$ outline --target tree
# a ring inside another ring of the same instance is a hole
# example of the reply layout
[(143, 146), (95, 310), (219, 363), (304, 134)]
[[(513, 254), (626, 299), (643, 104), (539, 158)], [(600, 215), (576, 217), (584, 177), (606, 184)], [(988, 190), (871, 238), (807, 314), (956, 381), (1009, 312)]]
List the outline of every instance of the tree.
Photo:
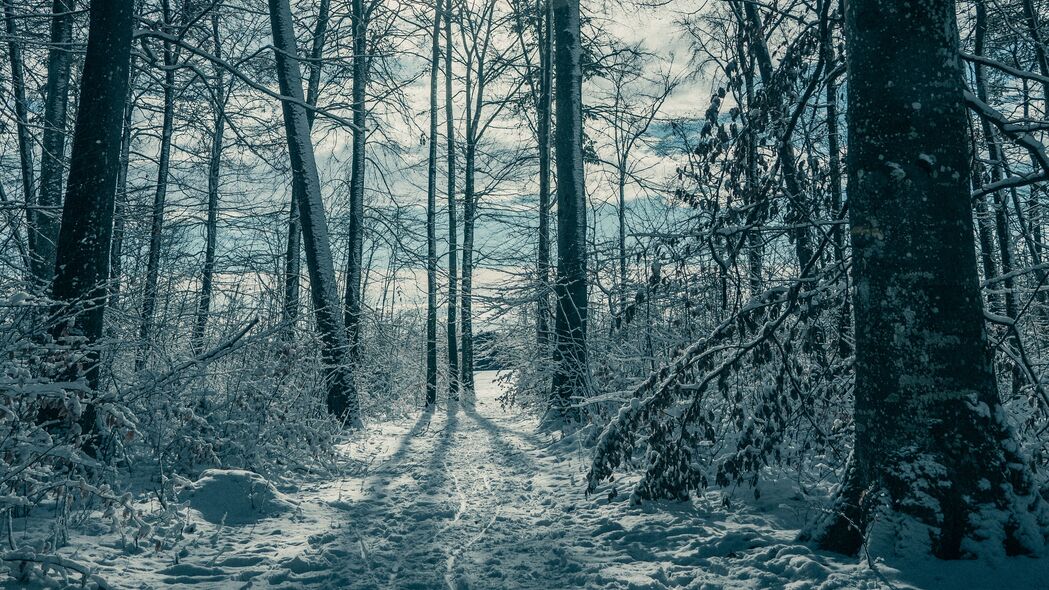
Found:
[(339, 316), (339, 302), (325, 212), (321, 197), (319, 176), (314, 155), (298, 63), (292, 17), (288, 0), (269, 0), (270, 19), (274, 44), (277, 73), (282, 98), (282, 106), (293, 180), (298, 186), (298, 205), (317, 328), (323, 342), (322, 357), (326, 372), (328, 410), (354, 428), (362, 424), (358, 396), (351, 365), (348, 358), (349, 346), (344, 325)]
[[(282, 309), (282, 320), (289, 324), (285, 335), (289, 338), (294, 332), (292, 325), (298, 314), (301, 266), (300, 252), (301, 248), (301, 231), (298, 207), (299, 196), (295, 192), (297, 186), (293, 184), (292, 191), (285, 258), (284, 297)], [(319, 5), (319, 12), (313, 33), (306, 93), (306, 101), (309, 106), (315, 106), (320, 92), (321, 68), (329, 20), (330, 0), (322, 0)], [(315, 112), (309, 109), (307, 116), (311, 131), (315, 118)]]
[(448, 273), (449, 281), (446, 330), (448, 369), (448, 395), (450, 399), (459, 399), (459, 360), (457, 319), (458, 289), (456, 189), (456, 143), (453, 94), (453, 64), (452, 17), (452, 0), (445, 0), (444, 29), (446, 46), (444, 55), (445, 75), (444, 100), (445, 104), (447, 147), (447, 191), (449, 259), (448, 264)]
[(367, 131), (366, 126), (367, 110), (366, 97), (369, 74), (368, 39), (368, 29), (372, 12), (378, 4), (377, 0), (365, 4), (364, 0), (351, 0), (351, 16), (353, 29), (352, 96), (353, 123), (351, 148), (349, 237), (347, 277), (345, 293), (345, 324), (350, 344), (350, 361), (356, 363), (359, 356), (361, 313), (361, 281), (363, 266), (365, 164)]
[(13, 6), (11, 0), (5, 0), (3, 8), (6, 31), (8, 35), (8, 50), (14, 101), (23, 197), (25, 208), (28, 231), (28, 244), (32, 267), (31, 272), (38, 287), (46, 287), (51, 269), (43, 267), (38, 244), (43, 239), (38, 235), (37, 216), (34, 212), (35, 194), (35, 177), (33, 139), (29, 124), (23, 52)]
[[(203, 265), (196, 320), (192, 337), (195, 350), (202, 351), (207, 323), (211, 308), (216, 251), (220, 178), (225, 127), (225, 109), (228, 96), (223, 69), (216, 66), (214, 86), (211, 90), (214, 121), (212, 141), (208, 162), (207, 214), (205, 233), (205, 257)], [(219, 28), (219, 16), (217, 11), (213, 11), (211, 17), (212, 32), (215, 56), (221, 58), (221, 46)]]
[[(151, 230), (148, 250), (147, 265), (139, 332), (140, 345), (135, 365), (136, 372), (145, 368), (151, 350), (154, 327), (154, 317), (157, 297), (165, 214), (171, 157), (171, 147), (174, 128), (175, 74), (177, 55), (172, 43), (165, 41), (163, 45), (163, 113), (158, 160), (157, 177), (151, 219)], [(170, 34), (173, 26), (172, 13), (169, 0), (162, 0), (162, 11), (164, 32)]]
[[(480, 145), (496, 120), (524, 81), (510, 85), (505, 96), (489, 96), (490, 89), (506, 70), (508, 64), (506, 47), (499, 45), (496, 34), (503, 20), (496, 15), (496, 2), (485, 1), (480, 10), (465, 10), (460, 13), (460, 34), (465, 67), (464, 156), (462, 275), (460, 288), (461, 324), (459, 379), (461, 388), (470, 393), (474, 388), (473, 298), (474, 244), (479, 199), (486, 190), (478, 188), (478, 161)], [(488, 174), (496, 183), (503, 177), (497, 172)]]
[(587, 280), (586, 205), (582, 145), (582, 86), (579, 0), (551, 0), (555, 35), (555, 99), (557, 105), (555, 123), (555, 160), (557, 179), (557, 260), (554, 373), (550, 402), (552, 409), (568, 420), (579, 419), (580, 413), (574, 404), (586, 394), (589, 384), (587, 341)]
[[(132, 3), (95, 0), (90, 5), (88, 41), (81, 84), (80, 102), (75, 123), (68, 180), (57, 247), (52, 296), (59, 305), (51, 329), (54, 338), (71, 337), (83, 338), (88, 348), (76, 369), (82, 371), (90, 388), (97, 389), (99, 351), (92, 347), (102, 336), (109, 271), (114, 199), (119, 168), (121, 139), (128, 86), (133, 19)], [(89, 432), (94, 428), (95, 410), (93, 405), (87, 405), (80, 422)]]
[(437, 252), (436, 233), (437, 149), (438, 118), (437, 113), (438, 77), (441, 53), (439, 41), (441, 17), (441, 3), (437, 2), (434, 9), (434, 22), (432, 32), (432, 42), (430, 80), (430, 107), (428, 148), (427, 205), (426, 232), (427, 248), (427, 299), (426, 322), (426, 407), (432, 407), (436, 404), (437, 394)]
[(1041, 529), (1049, 518), (1006, 423), (987, 346), (977, 272), (969, 194), (970, 167), (954, 1), (938, 0), (917, 4), (856, 0), (846, 4), (846, 50), (848, 71), (848, 173), (856, 329), (855, 446), (837, 502), (837, 511), (817, 534), (821, 547), (847, 553), (857, 552), (876, 517), (894, 527), (909, 521), (928, 531), (932, 552), (941, 558), (970, 556), (979, 541), (997, 542), (1006, 553), (1037, 552), (1045, 545)]
[(66, 124), (73, 49), (72, 45), (73, 5), (72, 0), (54, 0), (51, 21), (41, 151), (39, 201), (40, 209), (35, 217), (37, 233), (36, 244), (39, 270), (33, 274), (45, 285), (50, 282), (55, 258), (55, 246), (58, 234), (58, 222), (50, 208), (61, 205), (64, 169), (64, 155), (66, 143)]

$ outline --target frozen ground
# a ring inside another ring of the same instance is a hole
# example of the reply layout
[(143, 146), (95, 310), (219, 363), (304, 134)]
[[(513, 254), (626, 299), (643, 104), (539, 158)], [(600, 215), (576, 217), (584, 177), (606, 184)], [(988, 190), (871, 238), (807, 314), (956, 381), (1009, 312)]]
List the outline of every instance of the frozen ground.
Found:
[[(817, 553), (792, 541), (807, 514), (803, 501), (766, 492), (758, 506), (725, 509), (714, 495), (688, 504), (660, 503), (631, 508), (625, 501), (583, 497), (586, 452), (537, 432), (534, 418), (506, 413), (496, 400), (500, 390), (493, 373), (480, 373), (476, 401), (421, 415), (413, 425), (377, 424), (344, 449), (350, 457), (370, 464), (367, 470), (334, 481), (297, 483), (278, 490), (246, 473), (211, 473), (184, 495), (192, 521), (175, 548), (146, 547), (135, 555), (106, 526), (85, 524), (60, 555), (92, 566), (94, 572), (112, 588), (318, 589), (619, 588), (745, 589), (750, 588), (1049, 588), (1049, 563), (1020, 557), (995, 564), (923, 562), (904, 555), (875, 565)], [(229, 502), (229, 514), (216, 515), (216, 503)], [(9, 578), (5, 587), (19, 587)]]

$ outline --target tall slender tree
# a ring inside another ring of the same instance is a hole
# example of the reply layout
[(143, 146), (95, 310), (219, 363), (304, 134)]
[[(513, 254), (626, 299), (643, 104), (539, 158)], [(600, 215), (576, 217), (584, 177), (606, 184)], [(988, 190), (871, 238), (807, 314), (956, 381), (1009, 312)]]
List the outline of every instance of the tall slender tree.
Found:
[(50, 282), (55, 260), (55, 249), (58, 233), (58, 217), (51, 209), (61, 204), (64, 170), (64, 158), (66, 142), (66, 127), (72, 59), (74, 54), (72, 45), (73, 5), (72, 0), (53, 0), (51, 21), (41, 149), (39, 202), (40, 208), (36, 216), (36, 244), (39, 268), (34, 274), (45, 285)]
[(370, 3), (366, 8), (364, 0), (351, 0), (351, 19), (353, 28), (352, 95), (353, 127), (352, 134), (349, 207), (350, 211), (347, 276), (345, 294), (345, 322), (350, 344), (350, 361), (356, 363), (359, 356), (362, 305), (361, 296), (361, 285), (363, 261), (365, 165), (367, 132), (366, 128), (367, 108), (366, 101), (369, 70), (368, 43), (368, 28), (371, 12), (376, 4)]
[(456, 155), (457, 151), (453, 95), (453, 60), (452, 19), (453, 11), (452, 0), (445, 0), (444, 17), (445, 47), (444, 56), (445, 82), (444, 93), (447, 148), (446, 152), (447, 166), (447, 181), (448, 239), (449, 243), (447, 325), (448, 395), (450, 399), (459, 399), (459, 359), (457, 313), (458, 297), (458, 260), (456, 197)]
[[(300, 197), (295, 193), (297, 185), (293, 184), (285, 257), (284, 298), (282, 309), (282, 319), (289, 325), (284, 336), (289, 337), (294, 334), (293, 325), (298, 315), (301, 267), (301, 231), (298, 204)], [(324, 51), (330, 17), (330, 0), (320, 0), (317, 19), (313, 32), (306, 95), (307, 106), (315, 106), (319, 95)], [(315, 118), (315, 112), (309, 109), (307, 116), (311, 131)]]
[(537, 0), (540, 11), (538, 30), (540, 65), (540, 79), (537, 104), (537, 140), (539, 171), (538, 196), (538, 235), (537, 258), (538, 289), (537, 306), (537, 346), (539, 354), (544, 358), (548, 353), (550, 334), (550, 276), (551, 272), (550, 249), (551, 169), (551, 128), (553, 69), (552, 0)]
[(8, 55), (11, 74), (11, 82), (14, 101), (19, 160), (22, 184), (23, 200), (28, 230), (28, 245), (32, 263), (31, 273), (38, 288), (44, 288), (48, 283), (50, 270), (43, 267), (38, 245), (42, 240), (39, 234), (35, 192), (34, 142), (29, 123), (29, 110), (26, 93), (25, 69), (20, 32), (17, 21), (19, 17), (14, 11), (13, 1), (5, 0), (3, 5), (5, 26), (8, 37)]
[(435, 4), (432, 37), (430, 80), (430, 112), (428, 146), (427, 211), (426, 227), (427, 241), (427, 300), (426, 323), (426, 407), (433, 407), (437, 400), (437, 364), (438, 360), (437, 341), (437, 253), (436, 230), (437, 152), (438, 118), (437, 110), (438, 98), (438, 79), (441, 53), (439, 40), (442, 8), (440, 2)]
[(282, 107), (293, 179), (298, 186), (300, 220), (317, 328), (322, 340), (322, 358), (325, 367), (327, 384), (327, 403), (329, 411), (353, 427), (362, 425), (358, 395), (351, 365), (348, 358), (349, 346), (344, 325), (339, 315), (339, 300), (318, 171), (310, 137), (310, 131), (297, 56), (297, 51), (289, 0), (269, 0), (270, 17), (279, 86), (282, 97)]
[[(157, 299), (165, 214), (171, 155), (171, 148), (174, 125), (175, 80), (176, 50), (171, 42), (163, 41), (163, 110), (157, 176), (151, 218), (151, 228), (139, 332), (140, 346), (137, 350), (135, 369), (139, 371), (145, 368), (152, 349), (152, 340), (154, 336), (154, 318)], [(162, 14), (165, 33), (170, 34), (173, 23), (170, 0), (162, 0)]]
[[(208, 319), (211, 309), (216, 252), (221, 171), (227, 95), (224, 72), (221, 67), (215, 67), (214, 86), (211, 92), (213, 104), (214, 125), (208, 163), (208, 193), (205, 232), (205, 248), (196, 320), (192, 337), (193, 346), (199, 353), (203, 348)], [(219, 15), (216, 8), (212, 9), (211, 22), (214, 51), (215, 56), (220, 59), (222, 54), (219, 24)]]
[(551, 394), (551, 408), (566, 420), (577, 420), (581, 415), (575, 404), (586, 394), (589, 387), (589, 374), (587, 340), (587, 311), (588, 295), (587, 282), (586, 203), (582, 146), (582, 51), (580, 33), (580, 12), (578, 0), (551, 0), (555, 35), (555, 97), (556, 101), (555, 142), (557, 185), (557, 260), (554, 372)]

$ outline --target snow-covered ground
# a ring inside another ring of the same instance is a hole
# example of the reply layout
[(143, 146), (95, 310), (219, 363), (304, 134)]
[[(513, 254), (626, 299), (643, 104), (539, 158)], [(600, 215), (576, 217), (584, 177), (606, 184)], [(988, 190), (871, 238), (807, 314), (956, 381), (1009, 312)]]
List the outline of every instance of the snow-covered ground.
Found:
[[(497, 400), (500, 390), (494, 373), (480, 373), (476, 400), (421, 415), (414, 424), (375, 424), (344, 448), (346, 455), (369, 466), (334, 481), (301, 481), (278, 490), (253, 474), (209, 472), (181, 495), (192, 521), (174, 547), (147, 547), (133, 554), (107, 526), (83, 524), (60, 555), (89, 565), (112, 588), (319, 589), (618, 588), (793, 588), (1049, 588), (1049, 562), (1018, 557), (994, 565), (983, 562), (937, 562), (903, 556), (874, 564), (818, 553), (792, 541), (809, 512), (804, 502), (785, 493), (766, 492), (758, 505), (725, 508), (715, 494), (689, 503), (650, 503), (636, 508), (621, 498), (609, 502), (605, 494), (583, 497), (587, 451), (550, 435), (537, 434), (535, 418), (502, 410)], [(19, 587), (10, 577), (5, 587)]]

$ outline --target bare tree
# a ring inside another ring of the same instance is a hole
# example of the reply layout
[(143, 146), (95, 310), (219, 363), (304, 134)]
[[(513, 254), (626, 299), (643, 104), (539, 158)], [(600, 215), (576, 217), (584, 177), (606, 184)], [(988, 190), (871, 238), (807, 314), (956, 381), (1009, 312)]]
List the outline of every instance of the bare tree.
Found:
[(339, 302), (333, 261), (331, 255), (326, 217), (320, 191), (320, 181), (314, 156), (302, 87), (289, 0), (269, 0), (270, 16), (278, 78), (282, 95), (289, 98), (281, 100), (294, 182), (299, 185), (299, 211), (317, 327), (323, 341), (322, 355), (327, 373), (327, 404), (330, 412), (355, 428), (362, 424), (358, 396), (351, 365), (348, 359), (349, 346), (344, 326), (339, 316)]
[(557, 263), (554, 372), (550, 401), (551, 408), (565, 420), (576, 420), (581, 416), (575, 404), (586, 395), (589, 385), (589, 364), (587, 348), (587, 232), (582, 143), (582, 86), (579, 0), (552, 0), (555, 37), (555, 96), (556, 104), (555, 144), (557, 181)]

